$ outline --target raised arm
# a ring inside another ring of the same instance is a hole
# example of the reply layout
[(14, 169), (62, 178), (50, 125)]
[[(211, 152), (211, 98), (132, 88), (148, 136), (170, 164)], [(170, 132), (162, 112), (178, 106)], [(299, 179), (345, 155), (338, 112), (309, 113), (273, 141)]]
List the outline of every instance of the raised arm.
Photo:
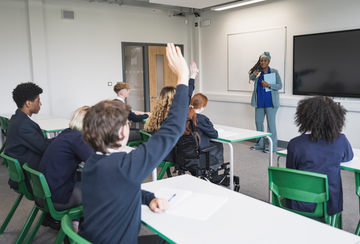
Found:
[(169, 44), (167, 48), (167, 54), (169, 61), (169, 65), (178, 78), (178, 84), (176, 93), (169, 111), (168, 117), (161, 126), (160, 130), (152, 136), (147, 143), (143, 143), (135, 150), (126, 155), (132, 163), (120, 164), (121, 171), (131, 179), (138, 182), (143, 182), (143, 181), (171, 150), (175, 145), (180, 137), (184, 133), (188, 107), (188, 89), (187, 85), (189, 72), (186, 62), (181, 53), (180, 49), (173, 46), (173, 44)]

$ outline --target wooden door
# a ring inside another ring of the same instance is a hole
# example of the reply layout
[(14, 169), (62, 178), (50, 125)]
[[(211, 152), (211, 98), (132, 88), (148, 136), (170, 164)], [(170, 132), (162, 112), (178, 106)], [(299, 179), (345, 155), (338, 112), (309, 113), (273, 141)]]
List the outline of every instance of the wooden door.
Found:
[[(151, 113), (155, 103), (157, 97), (161, 90), (165, 86), (172, 86), (176, 87), (177, 81), (177, 76), (172, 71), (169, 66), (167, 57), (166, 56), (166, 46), (148, 46), (149, 71), (149, 84), (150, 106), (150, 111)], [(159, 73), (162, 72), (162, 74)]]

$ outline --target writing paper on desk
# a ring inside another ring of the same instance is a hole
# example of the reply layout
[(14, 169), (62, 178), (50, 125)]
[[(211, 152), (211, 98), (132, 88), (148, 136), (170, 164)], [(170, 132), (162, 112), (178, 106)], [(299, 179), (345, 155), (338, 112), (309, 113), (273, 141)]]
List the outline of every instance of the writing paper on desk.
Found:
[[(264, 79), (267, 83), (271, 85), (272, 84), (276, 84), (276, 78), (275, 73), (269, 73), (271, 74), (266, 74), (264, 75)], [(268, 88), (265, 88), (266, 92), (272, 91)]]
[(171, 199), (170, 203), (170, 208), (165, 212), (168, 214), (172, 214), (188, 218), (192, 218), (201, 220), (205, 220), (209, 218), (215, 211), (227, 201), (227, 198), (200, 193), (194, 193), (190, 191), (184, 190), (175, 189), (167, 188), (161, 188), (154, 193), (157, 198), (162, 198), (169, 199), (175, 194), (177, 195)]

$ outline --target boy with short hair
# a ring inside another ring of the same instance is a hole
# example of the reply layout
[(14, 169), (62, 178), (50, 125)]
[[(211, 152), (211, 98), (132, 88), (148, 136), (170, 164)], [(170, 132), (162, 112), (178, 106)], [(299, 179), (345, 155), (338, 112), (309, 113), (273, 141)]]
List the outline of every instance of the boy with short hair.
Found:
[[(26, 161), (29, 165), (29, 167), (36, 170), (46, 149), (52, 140), (46, 139), (43, 134), (43, 133), (38, 124), (31, 119), (32, 114), (36, 114), (39, 112), (41, 104), (39, 95), (44, 91), (39, 86), (30, 82), (19, 84), (13, 91), (13, 99), (17, 105), (18, 108), (15, 113), (11, 118), (9, 122), (7, 134), (7, 142), (5, 148), (6, 155), (17, 159), (22, 166)], [(18, 183), (9, 179), (9, 184), (11, 188), (18, 189)], [(31, 187), (26, 173), (24, 173), (26, 179), (25, 181), (28, 189), (31, 193)]]
[[(167, 119), (163, 124), (158, 132), (151, 137), (147, 143), (143, 143), (136, 149), (127, 154), (124, 150), (129, 137), (128, 115), (131, 109), (128, 105), (114, 101), (102, 101), (91, 108), (84, 118), (83, 131), (83, 139), (98, 153), (86, 161), (82, 174), (82, 188), (84, 219), (80, 232), (83, 237), (93, 243), (120, 243), (129, 244), (138, 243), (138, 234), (140, 230), (141, 216), (141, 204), (146, 204), (155, 212), (161, 212), (169, 207), (168, 200), (155, 198), (153, 193), (141, 190), (141, 184), (152, 171), (170, 151), (175, 145), (185, 128), (186, 116), (188, 108), (188, 91), (187, 82), (189, 73), (186, 62), (181, 53), (180, 49), (172, 44), (168, 44), (167, 51), (170, 66), (178, 77), (178, 87)], [(147, 240), (146, 243), (154, 243)]]

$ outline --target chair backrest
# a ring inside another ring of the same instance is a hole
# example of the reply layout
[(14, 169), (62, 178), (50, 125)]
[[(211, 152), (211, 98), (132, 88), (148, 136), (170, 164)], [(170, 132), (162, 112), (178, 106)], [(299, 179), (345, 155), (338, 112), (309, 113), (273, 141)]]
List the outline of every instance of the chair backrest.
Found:
[(7, 135), (8, 122), (9, 120), (7, 118), (3, 117), (0, 116), (0, 126), (2, 135), (6, 137)]
[(147, 132), (140, 130), (140, 135), (143, 142), (148, 142), (148, 141), (151, 136), (151, 134)]
[[(280, 207), (311, 218), (328, 218), (326, 206), (326, 203), (329, 199), (328, 182), (327, 175), (304, 171), (299, 170), (275, 167), (268, 167), (269, 179), (269, 187), (272, 192), (273, 200), (273, 204)], [(280, 197), (297, 201), (316, 203), (317, 205), (314, 213), (302, 212), (286, 208)]]
[(61, 228), (65, 234), (69, 237), (69, 239), (79, 244), (90, 244), (92, 243), (88, 241), (74, 232), (72, 225), (71, 219), (70, 219), (69, 215), (65, 214), (61, 220)]
[(3, 153), (1, 153), (1, 157), (2, 157), (9, 173), (10, 179), (18, 183), (19, 189), (17, 190), (13, 189), (20, 194), (23, 194), (29, 200), (34, 200), (32, 193), (30, 193), (27, 189), (25, 181), (25, 177), (21, 166), (18, 160), (8, 156)]
[(51, 198), (51, 192), (46, 179), (44, 175), (41, 173), (37, 171), (30, 168), (26, 162), (23, 166), (23, 168), (27, 173), (33, 192), (33, 195), (38, 198), (43, 200), (44, 202), (44, 206), (42, 207), (38, 205), (39, 208), (46, 212), (50, 213), (53, 218), (57, 220), (60, 220), (67, 211), (68, 210), (60, 211), (56, 211), (53, 205)]
[(356, 194), (358, 195), (359, 199), (359, 210), (360, 208), (360, 170), (356, 170), (354, 171), (355, 175), (355, 180)]

